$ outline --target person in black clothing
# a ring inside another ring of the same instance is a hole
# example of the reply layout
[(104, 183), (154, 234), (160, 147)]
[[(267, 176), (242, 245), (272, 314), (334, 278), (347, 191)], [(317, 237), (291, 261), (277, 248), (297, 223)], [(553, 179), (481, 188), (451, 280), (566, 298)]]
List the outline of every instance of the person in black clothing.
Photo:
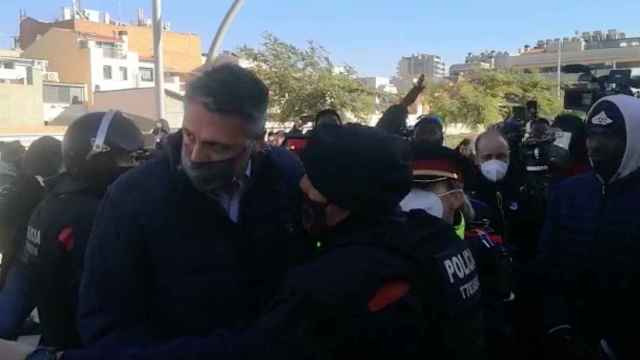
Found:
[(561, 114), (554, 120), (553, 127), (562, 132), (570, 134), (569, 145), (569, 152), (570, 158), (567, 166), (556, 170), (552, 174), (552, 182), (557, 183), (569, 177), (576, 176), (587, 172), (591, 170), (591, 166), (588, 157), (586, 145), (586, 127), (584, 122), (579, 116), (572, 114)]
[(121, 174), (133, 165), (132, 154), (144, 146), (142, 134), (132, 121), (118, 112), (87, 114), (74, 121), (66, 132), (62, 147), (62, 156), (66, 172), (47, 181), (48, 192), (41, 203), (34, 209), (27, 227), (25, 244), (15, 270), (25, 275), (28, 287), (27, 296), (23, 301), (31, 306), (20, 306), (22, 313), (14, 315), (23, 319), (32, 311), (34, 306), (38, 308), (42, 330), (42, 345), (60, 348), (76, 347), (81, 344), (76, 325), (77, 296), (83, 265), (84, 253), (98, 205), (108, 186)]
[(41, 200), (45, 192), (44, 181), (49, 178), (59, 173), (62, 165), (61, 142), (53, 137), (46, 136), (37, 139), (32, 143), (22, 158), (22, 164), (15, 179), (0, 191), (0, 254), (2, 255), (0, 263), (0, 284), (4, 284), (7, 274), (13, 263), (15, 253), (21, 249), (26, 233), (26, 225), (33, 209)]
[(499, 237), (493, 234), (489, 224), (475, 221), (473, 214), (468, 215), (463, 212), (466, 201), (464, 190), (466, 171), (466, 159), (453, 150), (442, 146), (413, 146), (414, 165), (413, 176), (413, 187), (410, 194), (400, 203), (405, 212), (412, 209), (423, 209), (433, 215), (441, 218), (453, 226), (459, 238), (464, 240), (471, 250), (477, 265), (481, 286), (485, 328), (484, 330), (489, 359), (508, 359), (511, 349), (511, 332), (506, 313), (506, 302), (512, 297), (511, 282), (511, 256)]
[(190, 83), (186, 93), (183, 130), (168, 137), (163, 154), (128, 173), (109, 189), (98, 212), (86, 255), (79, 300), (79, 328), (84, 344), (141, 345), (169, 340), (182, 336), (206, 335), (217, 329), (241, 328), (252, 324), (275, 293), (289, 267), (305, 259), (312, 247), (301, 241), (301, 196), (297, 185), (304, 172), (299, 160), (285, 149), (268, 147), (259, 151), (254, 147), (255, 139), (263, 134), (268, 101), (268, 89), (254, 73), (236, 65), (226, 64), (212, 67)]
[(547, 350), (556, 358), (574, 359), (589, 353), (601, 353), (605, 359), (638, 359), (640, 355), (635, 328), (640, 320), (638, 305), (640, 301), (638, 259), (640, 251), (640, 228), (636, 211), (640, 197), (640, 99), (625, 95), (617, 95), (602, 98), (591, 109), (587, 118), (587, 150), (594, 170), (569, 179), (557, 185), (551, 193), (544, 231), (540, 242), (539, 267), (545, 276), (541, 281), (545, 296), (545, 323)]
[(520, 212), (519, 188), (506, 176), (510, 165), (510, 157), (509, 146), (503, 135), (495, 130), (490, 130), (479, 135), (476, 140), (477, 163), (480, 173), (469, 192), (472, 198), (476, 199), (488, 205), (491, 213), (484, 217), (491, 219), (491, 223), (495, 230), (508, 243), (512, 241), (510, 231)]
[(303, 265), (290, 270), (278, 295), (260, 317), (247, 328), (211, 330), (207, 336), (187, 336), (165, 343), (156, 343), (146, 346), (107, 346), (64, 352), (62, 360), (109, 358), (117, 360), (208, 359), (316, 359), (379, 358), (422, 359), (427, 358), (482, 359), (481, 319), (477, 310), (480, 292), (475, 262), (469, 250), (445, 222), (424, 212), (401, 213), (397, 205), (410, 189), (411, 171), (406, 141), (376, 129), (357, 125), (325, 125), (316, 130), (302, 155), (307, 173), (298, 184), (304, 194), (303, 224), (306, 230), (320, 245), (314, 258)]
[(409, 107), (416, 102), (421, 93), (425, 89), (424, 82), (425, 76), (421, 75), (413, 87), (398, 104), (391, 105), (383, 114), (375, 126), (391, 134), (408, 137), (409, 136), (409, 132), (407, 128), (407, 119), (409, 111)]

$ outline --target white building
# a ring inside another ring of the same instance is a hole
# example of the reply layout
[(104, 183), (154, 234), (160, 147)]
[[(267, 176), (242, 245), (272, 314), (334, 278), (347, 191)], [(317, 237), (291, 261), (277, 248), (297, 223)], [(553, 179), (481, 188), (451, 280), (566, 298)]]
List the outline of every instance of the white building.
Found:
[[(125, 31), (121, 31), (116, 38), (102, 38), (89, 36), (81, 46), (85, 46), (90, 50), (91, 83), (95, 85), (93, 91), (106, 91), (139, 88), (146, 88), (155, 86), (154, 62), (152, 58), (141, 59), (137, 53), (129, 50), (128, 43), (128, 36)], [(177, 92), (181, 92), (181, 84), (178, 76), (165, 76), (165, 88)]]

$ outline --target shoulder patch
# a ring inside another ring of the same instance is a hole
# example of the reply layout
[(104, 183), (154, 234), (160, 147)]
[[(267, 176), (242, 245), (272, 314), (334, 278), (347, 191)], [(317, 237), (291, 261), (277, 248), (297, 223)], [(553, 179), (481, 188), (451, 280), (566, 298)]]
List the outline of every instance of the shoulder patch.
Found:
[(408, 293), (410, 289), (410, 284), (406, 281), (401, 280), (399, 281), (393, 281), (385, 283), (383, 287), (377, 290), (377, 291), (373, 298), (369, 301), (368, 306), (369, 311), (373, 313), (380, 311), (397, 301)]
[(66, 252), (68, 252), (72, 250), (74, 246), (75, 239), (74, 238), (73, 230), (70, 226), (66, 226), (58, 235), (57, 241), (58, 239), (58, 241)]

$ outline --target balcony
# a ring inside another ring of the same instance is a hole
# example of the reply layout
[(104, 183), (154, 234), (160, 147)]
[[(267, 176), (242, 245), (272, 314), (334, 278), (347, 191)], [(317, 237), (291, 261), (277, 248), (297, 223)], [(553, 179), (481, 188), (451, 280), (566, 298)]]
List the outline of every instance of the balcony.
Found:
[(104, 47), (106, 48), (102, 48), (103, 55), (105, 58), (118, 59), (126, 59), (127, 55), (125, 51), (121, 49), (115, 48), (110, 48)]

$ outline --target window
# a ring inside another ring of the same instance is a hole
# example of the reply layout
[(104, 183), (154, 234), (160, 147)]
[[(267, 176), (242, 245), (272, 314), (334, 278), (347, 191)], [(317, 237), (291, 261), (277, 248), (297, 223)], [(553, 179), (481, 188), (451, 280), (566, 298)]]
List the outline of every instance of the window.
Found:
[(44, 102), (49, 103), (58, 103), (71, 104), (75, 97), (77, 102), (81, 103), (85, 101), (84, 92), (84, 88), (80, 87), (75, 87), (56, 85), (51, 85), (45, 84), (43, 87), (43, 92)]
[(15, 63), (13, 62), (5, 62), (4, 64), (4, 68), (7, 69), (15, 69)]
[(148, 82), (154, 81), (153, 68), (145, 68), (141, 67), (140, 69), (139, 67), (140, 75), (140, 79), (143, 81), (150, 81)]
[(126, 81), (128, 80), (128, 74), (127, 67), (121, 67), (119, 68), (121, 76), (121, 80)]
[(112, 69), (110, 65), (104, 65), (103, 68), (103, 77), (105, 80), (109, 80), (112, 79)]

